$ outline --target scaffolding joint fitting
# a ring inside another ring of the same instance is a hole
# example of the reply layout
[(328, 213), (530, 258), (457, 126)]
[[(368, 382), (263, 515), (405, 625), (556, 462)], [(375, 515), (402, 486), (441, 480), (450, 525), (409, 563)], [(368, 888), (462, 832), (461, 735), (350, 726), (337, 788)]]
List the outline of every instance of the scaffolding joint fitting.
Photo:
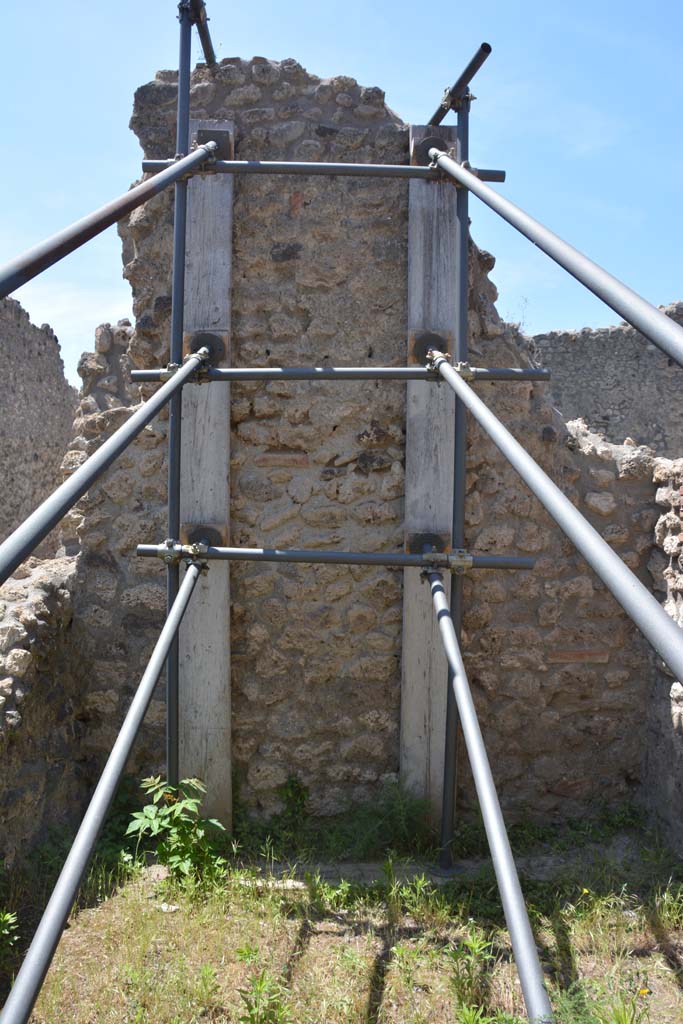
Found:
[(180, 364), (171, 362), (167, 364), (167, 366), (159, 371), (159, 380), (162, 382), (166, 382), (172, 378), (177, 373), (180, 368)]
[(469, 363), (465, 361), (458, 361), (453, 367), (456, 373), (465, 381), (471, 381), (475, 379), (475, 375), (473, 370)]
[(427, 369), (438, 374), (439, 363), (442, 361), (452, 362), (452, 356), (448, 353), (443, 353), (434, 349), (429, 349), (426, 356), (427, 362)]
[(472, 569), (474, 561), (473, 556), (465, 549), (458, 548), (449, 553), (448, 558), (448, 567), (451, 572), (457, 575), (462, 575)]
[(182, 545), (172, 538), (168, 538), (162, 544), (157, 545), (157, 555), (166, 565), (170, 566), (179, 564), (183, 556)]

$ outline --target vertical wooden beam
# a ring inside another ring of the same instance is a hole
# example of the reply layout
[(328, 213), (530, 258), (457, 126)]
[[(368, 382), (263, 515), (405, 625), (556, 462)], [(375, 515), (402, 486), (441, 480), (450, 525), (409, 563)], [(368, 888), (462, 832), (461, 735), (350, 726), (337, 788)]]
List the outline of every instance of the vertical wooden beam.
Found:
[[(421, 583), (419, 570), (404, 571), (400, 765), (401, 781), (408, 791), (429, 800), (436, 822), (441, 815), (445, 732), (447, 665), (434, 615), (428, 587)], [(456, 190), (447, 183), (411, 180), (409, 187), (408, 266), (408, 363), (424, 362), (424, 349), (429, 346), (429, 334), (441, 335), (452, 349), (456, 328), (455, 284), (456, 280)], [(454, 396), (451, 390), (426, 382), (407, 383), (406, 426), (405, 537), (407, 550), (422, 550), (423, 543), (433, 536), (435, 544), (450, 550), (453, 512)], [(455, 145), (456, 129), (448, 126), (410, 127), (411, 157), (416, 143), (428, 136), (437, 136)]]
[[(232, 813), (230, 649), (230, 588), (228, 563), (212, 562), (208, 573), (200, 582), (180, 628), (179, 641), (179, 777), (201, 777), (208, 789), (203, 811), (230, 826)], [(194, 333), (203, 331), (218, 335), (224, 340), (224, 357), (217, 365), (230, 366), (231, 274), (233, 199), (233, 175), (194, 176), (189, 183), (188, 201), (184, 327), (186, 346)], [(227, 540), (229, 520), (230, 412), (229, 384), (199, 385), (190, 384), (183, 391), (180, 516), (183, 532), (190, 532), (193, 525), (213, 525)], [(198, 130), (212, 128), (233, 130), (232, 122), (193, 120), (190, 127), (193, 140)]]

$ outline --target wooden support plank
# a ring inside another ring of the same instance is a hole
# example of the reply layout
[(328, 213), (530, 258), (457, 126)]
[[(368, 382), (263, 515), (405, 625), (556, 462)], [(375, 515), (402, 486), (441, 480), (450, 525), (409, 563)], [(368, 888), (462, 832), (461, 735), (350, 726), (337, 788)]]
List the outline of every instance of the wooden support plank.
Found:
[[(203, 811), (230, 827), (232, 811), (230, 651), (230, 587), (228, 563), (212, 562), (208, 574), (200, 580), (179, 632), (179, 777), (200, 777), (208, 789)], [(222, 335), (226, 343), (224, 365), (229, 366), (233, 197), (233, 175), (195, 176), (189, 182), (188, 201), (184, 327), (185, 339), (193, 332), (206, 331)], [(230, 411), (229, 386), (188, 386), (183, 391), (180, 516), (183, 528), (197, 524), (223, 526), (227, 540), (229, 520)], [(193, 140), (199, 128), (233, 129), (232, 122), (193, 120), (190, 127)]]
[[(428, 800), (436, 821), (441, 815), (445, 729), (447, 665), (435, 619), (428, 587), (421, 583), (419, 570), (404, 570), (400, 764), (401, 781), (408, 791)], [(456, 190), (447, 183), (411, 180), (409, 187), (408, 266), (408, 361), (421, 358), (419, 336), (432, 331), (453, 342), (456, 329), (455, 283), (456, 277)], [(450, 548), (452, 528), (454, 433), (455, 400), (451, 390), (425, 382), (407, 383), (406, 428), (405, 535), (408, 549), (418, 547), (424, 535), (436, 535)], [(411, 149), (426, 136), (437, 136), (455, 145), (455, 127), (410, 126)]]

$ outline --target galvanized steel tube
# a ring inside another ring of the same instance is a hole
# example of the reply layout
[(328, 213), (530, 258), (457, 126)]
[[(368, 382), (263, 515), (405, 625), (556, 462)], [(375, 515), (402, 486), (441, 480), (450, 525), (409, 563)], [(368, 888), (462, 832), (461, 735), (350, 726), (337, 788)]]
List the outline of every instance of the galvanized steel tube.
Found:
[[(360, 164), (348, 163), (284, 161), (257, 161), (217, 160), (211, 163), (211, 173), (250, 174), (274, 174), (320, 176), (338, 176), (438, 180), (443, 180), (443, 175), (437, 170), (428, 166)], [(500, 182), (505, 180), (505, 172), (495, 169), (474, 168), (470, 169), (482, 180)], [(171, 162), (167, 160), (146, 160), (141, 164), (144, 172), (157, 172), (168, 166)]]
[(428, 152), (436, 165), (474, 194), (483, 202), (519, 231), (681, 366), (683, 366), (683, 328), (585, 255), (508, 200), (501, 196), (473, 174), (437, 148), (433, 148)]
[(204, 55), (207, 65), (212, 66), (216, 64), (216, 57), (208, 27), (208, 18), (206, 12), (206, 8), (203, 0), (191, 0), (193, 21), (197, 28)]
[(5, 297), (43, 271), (51, 266), (133, 210), (206, 161), (216, 149), (215, 143), (211, 142), (200, 147), (182, 160), (170, 162), (164, 170), (97, 210), (72, 224), (4, 265), (0, 270), (0, 298)]
[(469, 83), (493, 50), (489, 43), (483, 42), (452, 87), (446, 91), (442, 102), (429, 121), (430, 125), (439, 125), (451, 109), (463, 96), (467, 89)]
[(187, 569), (180, 591), (162, 630), (91, 800), (49, 901), (0, 1017), (0, 1024), (27, 1024), (75, 900), (100, 831), (117, 788), (163, 667), (170, 644), (177, 632), (201, 570), (199, 564), (190, 564)]
[(452, 369), (445, 357), (435, 353), (434, 364), (477, 421), (604, 583), (678, 679), (683, 679), (683, 632), (667, 614), (659, 603), (534, 460), (468, 385)]
[(552, 1024), (552, 1012), (543, 981), (543, 976), (503, 818), (453, 622), (446, 597), (441, 573), (430, 573), (429, 578), (434, 608), (451, 674), (453, 689), (491, 854), (529, 1019), (534, 1024)]
[[(286, 368), (273, 367), (243, 368), (207, 368), (201, 375), (202, 382), (274, 381), (278, 380), (301, 381), (388, 380), (394, 381), (423, 380), (439, 381), (440, 377), (435, 371), (424, 367), (369, 367), (318, 367)], [(523, 380), (541, 381), (550, 379), (550, 370), (534, 368), (492, 368), (470, 367), (474, 380), (489, 381), (508, 381), (513, 382)], [(166, 370), (159, 369), (133, 370), (130, 375), (133, 382), (157, 382), (163, 379)]]
[[(452, 842), (454, 830), (457, 797), (458, 717), (453, 688), (452, 670), (449, 665), (446, 686), (446, 710), (442, 804), (440, 827), (440, 863), (445, 869), (452, 864)], [(456, 260), (455, 301), (456, 318), (455, 331), (455, 360), (465, 364), (468, 360), (469, 264), (469, 233), (468, 194), (465, 189), (458, 189), (456, 200), (456, 223), (455, 238)], [(453, 467), (452, 543), (455, 548), (464, 548), (466, 476), (467, 420), (465, 407), (456, 395), (455, 412)], [(467, 161), (469, 154), (469, 97), (464, 97), (459, 110), (456, 133), (457, 156), (461, 162)], [(463, 581), (461, 576), (455, 575), (451, 578), (450, 597), (453, 620), (458, 642), (460, 641), (463, 609)]]
[(191, 356), (182, 367), (110, 437), (13, 532), (0, 546), (0, 584), (4, 583), (14, 570), (33, 550), (66, 513), (168, 402), (194, 372), (202, 359), (201, 354)]
[[(427, 569), (430, 565), (446, 557), (435, 552), (432, 560), (420, 554), (409, 554), (401, 552), (369, 552), (329, 551), (313, 549), (271, 549), (209, 546), (200, 550), (201, 559), (212, 560), (326, 564), (340, 564), (395, 567), (399, 568), (414, 567)], [(526, 556), (482, 555), (474, 554), (472, 558), (472, 569), (533, 569), (535, 559)], [(165, 545), (143, 544), (137, 546), (136, 554), (143, 557), (160, 557), (169, 553)]]

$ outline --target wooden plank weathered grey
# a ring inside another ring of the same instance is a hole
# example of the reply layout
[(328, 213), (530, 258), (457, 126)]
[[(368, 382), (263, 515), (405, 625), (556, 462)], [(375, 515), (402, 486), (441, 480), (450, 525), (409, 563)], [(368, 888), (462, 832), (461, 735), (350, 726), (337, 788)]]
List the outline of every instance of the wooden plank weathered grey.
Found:
[[(400, 765), (401, 783), (411, 792), (430, 801), (436, 820), (441, 810), (445, 725), (447, 665), (433, 611), (428, 586), (421, 583), (418, 569), (404, 571)], [(411, 180), (409, 187), (408, 272), (408, 332), (429, 331), (454, 337), (456, 326), (455, 287), (456, 261), (456, 189), (449, 184)], [(454, 395), (450, 389), (424, 382), (407, 383), (406, 428), (405, 536), (407, 545), (414, 534), (433, 533), (451, 538), (454, 440)], [(428, 135), (436, 135), (455, 144), (455, 128), (411, 126), (411, 145)]]
[[(232, 810), (231, 771), (230, 600), (229, 563), (212, 562), (208, 574), (201, 579), (181, 627), (179, 637), (180, 659), (179, 676), (180, 696), (179, 757), (180, 777), (200, 777), (208, 787), (204, 810), (230, 827)], [(231, 308), (231, 278), (233, 178), (230, 174), (191, 178), (188, 190), (188, 204), (184, 322), (185, 333), (202, 330), (229, 335)], [(229, 524), (230, 405), (229, 386), (187, 386), (183, 394), (180, 515), (182, 524)], [(199, 127), (232, 128), (232, 124), (222, 121), (192, 120), (192, 137)], [(224, 365), (229, 366), (229, 345)]]

